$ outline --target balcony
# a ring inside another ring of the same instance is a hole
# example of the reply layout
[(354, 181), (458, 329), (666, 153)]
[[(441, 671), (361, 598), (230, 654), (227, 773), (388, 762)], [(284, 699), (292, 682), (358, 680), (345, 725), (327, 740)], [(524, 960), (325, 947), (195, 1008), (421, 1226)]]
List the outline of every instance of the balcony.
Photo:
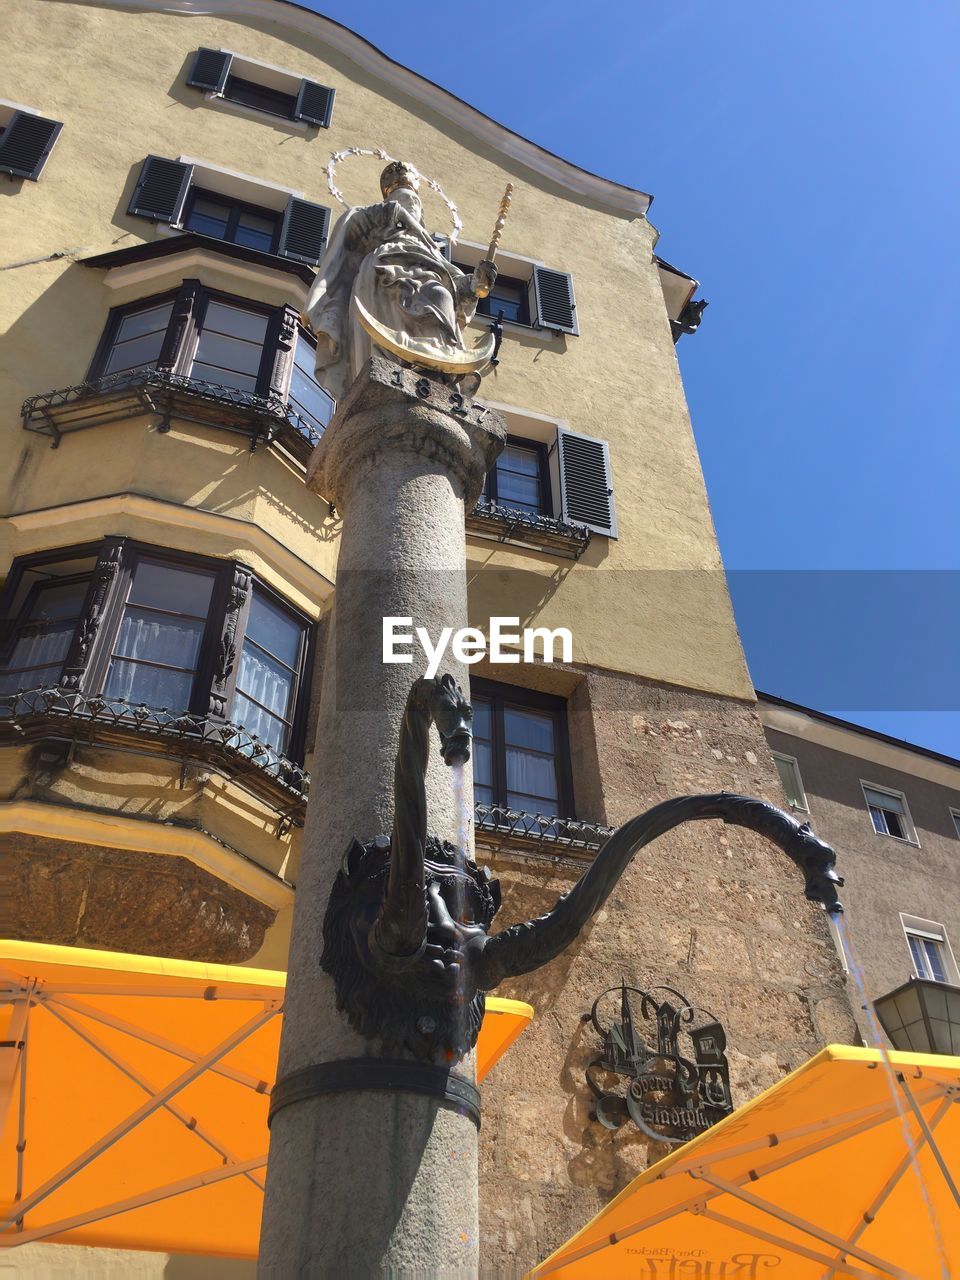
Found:
[(176, 759), (181, 765), (181, 780), (187, 763), (198, 760), (242, 787), (277, 813), (277, 834), (302, 825), (310, 779), (307, 771), (237, 724), (210, 716), (132, 704), (121, 698), (92, 695), (59, 686), (22, 689), (0, 697), (0, 746), (56, 741), (66, 746), (65, 757), (71, 759), (77, 745), (84, 744)]
[(505, 806), (476, 804), (475, 809), (475, 836), (477, 844), (496, 852), (504, 848), (531, 849), (557, 856), (565, 852), (592, 854), (599, 850), (616, 829), (601, 824), (548, 815), (532, 814), (511, 809)]
[(467, 531), (499, 542), (521, 544), (557, 557), (577, 561), (591, 542), (591, 533), (588, 529), (545, 514), (536, 514), (492, 502), (482, 496), (473, 511), (466, 516)]
[(251, 453), (262, 444), (278, 443), (304, 464), (321, 435), (296, 409), (277, 396), (259, 396), (231, 387), (156, 369), (145, 369), (105, 376), (71, 387), (44, 392), (27, 399), (20, 408), (24, 430), (50, 437), (52, 449), (58, 447), (64, 435), (149, 414), (156, 415), (158, 431), (168, 433), (173, 420), (207, 426), (240, 434), (248, 439)]

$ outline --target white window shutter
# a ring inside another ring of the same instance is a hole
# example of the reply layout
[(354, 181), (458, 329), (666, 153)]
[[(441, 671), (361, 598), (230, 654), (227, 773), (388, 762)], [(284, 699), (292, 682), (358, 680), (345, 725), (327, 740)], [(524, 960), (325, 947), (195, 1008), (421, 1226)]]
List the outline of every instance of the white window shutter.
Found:
[(562, 428), (558, 428), (557, 443), (557, 462), (562, 518), (570, 523), (579, 525), (611, 538), (618, 537), (612, 486), (608, 442)]

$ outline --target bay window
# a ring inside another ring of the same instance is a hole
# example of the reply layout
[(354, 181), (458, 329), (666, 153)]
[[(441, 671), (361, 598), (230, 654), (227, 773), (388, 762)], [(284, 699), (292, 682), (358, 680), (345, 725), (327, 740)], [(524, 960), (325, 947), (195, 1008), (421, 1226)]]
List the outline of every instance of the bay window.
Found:
[(293, 730), (293, 718), (300, 672), (303, 665), (306, 630), (302, 623), (279, 605), (270, 600), (262, 589), (254, 586), (250, 602), (233, 702), (234, 718), (263, 742), (278, 751), (285, 752)]
[(106, 698), (154, 708), (192, 709), (193, 691), (215, 580), (216, 573), (138, 557), (129, 578), (129, 586), (109, 659), (103, 691)]
[(96, 547), (56, 558), (48, 554), (15, 562), (4, 594), (9, 625), (0, 653), (0, 714), (5, 719), (40, 712), (108, 720), (112, 728), (145, 726), (145, 731), (163, 732), (171, 724), (183, 732), (222, 743), (229, 739), (246, 758), (276, 771), (283, 758), (296, 759), (302, 748), (311, 630), (309, 620), (257, 579), (246, 566), (143, 546), (124, 538), (109, 538)]
[(55, 579), (32, 586), (7, 645), (6, 659), (0, 671), (0, 694), (14, 693), (17, 689), (35, 688), (57, 684), (63, 671), (69, 649), (80, 618), (88, 584), (88, 578), (71, 578), (64, 581)]
[(333, 412), (335, 402), (315, 377), (315, 343), (300, 325), (294, 307), (275, 307), (209, 290), (195, 280), (185, 280), (175, 295), (142, 300), (112, 311), (84, 385), (85, 394), (137, 383), (139, 375), (151, 370), (172, 377), (179, 392), (223, 400), (231, 406), (286, 422), (309, 444), (316, 444)]

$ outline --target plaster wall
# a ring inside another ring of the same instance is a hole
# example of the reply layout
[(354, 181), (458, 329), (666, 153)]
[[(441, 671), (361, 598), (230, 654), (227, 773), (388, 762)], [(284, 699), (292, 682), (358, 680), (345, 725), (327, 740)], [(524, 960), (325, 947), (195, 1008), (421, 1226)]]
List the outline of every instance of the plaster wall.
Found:
[[(16, 410), (25, 395), (81, 382), (86, 373), (108, 308), (119, 300), (97, 271), (77, 265), (74, 259), (152, 239), (160, 232), (125, 211), (144, 155), (191, 156), (330, 202), (321, 170), (332, 148), (374, 143), (411, 158), (458, 199), (468, 238), (485, 241), (506, 179), (516, 186), (504, 249), (573, 273), (582, 337), (512, 331), (505, 340), (501, 366), (483, 389), (490, 398), (559, 419), (610, 442), (620, 539), (596, 538), (583, 562), (559, 575), (554, 560), (523, 554), (523, 568), (550, 586), (552, 618), (578, 619), (577, 656), (584, 662), (745, 697), (751, 695), (726, 591), (652, 250), (657, 233), (644, 217), (612, 212), (497, 152), (314, 37), (284, 28), (285, 5), (263, 2), (261, 18), (173, 14), (57, 0), (11, 0), (0, 15), (0, 33), (19, 54), (7, 69), (4, 94), (66, 123), (39, 182), (15, 182), (5, 189), (5, 265), (65, 253), (65, 258), (17, 266), (5, 276), (6, 373), (0, 399), (18, 511), (125, 491), (171, 495), (189, 505), (225, 509), (243, 493), (275, 491), (276, 470), (267, 458), (239, 459), (232, 444), (151, 438), (152, 425), (131, 423), (122, 449), (112, 448), (102, 427), (65, 441), (54, 461), (46, 441), (24, 436)], [(278, 121), (211, 104), (184, 83), (194, 51), (201, 45), (229, 49), (297, 71), (338, 89), (331, 129), (304, 132)], [(607, 620), (629, 600), (623, 581), (592, 572), (596, 570), (711, 570), (690, 575), (686, 612), (711, 622), (701, 630), (675, 627), (666, 581), (647, 583), (632, 627), (610, 627)], [(312, 539), (323, 505), (308, 492), (256, 515), (326, 572), (334, 547)], [(360, 204), (377, 198), (377, 161), (345, 163), (338, 176), (347, 199)], [(131, 478), (130, 433), (148, 437), (136, 476)], [(474, 553), (486, 562), (509, 565), (513, 554), (483, 546)], [(427, 213), (438, 230), (447, 227), (446, 211), (436, 198)]]
[[(815, 832), (838, 850), (838, 868), (846, 879), (842, 895), (849, 934), (863, 964), (869, 996), (876, 998), (907, 981), (914, 970), (900, 918), (900, 912), (941, 924), (960, 959), (960, 840), (949, 809), (960, 809), (960, 766), (954, 771), (958, 782), (952, 787), (926, 777), (768, 728), (766, 732), (771, 749), (797, 758)], [(860, 781), (903, 792), (916, 830), (918, 844), (875, 833)]]

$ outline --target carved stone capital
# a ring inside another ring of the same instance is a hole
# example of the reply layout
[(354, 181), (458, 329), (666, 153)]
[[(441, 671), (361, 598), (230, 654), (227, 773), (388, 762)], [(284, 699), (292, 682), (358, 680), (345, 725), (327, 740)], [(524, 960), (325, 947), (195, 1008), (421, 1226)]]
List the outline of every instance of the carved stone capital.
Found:
[(342, 511), (348, 509), (353, 480), (369, 473), (370, 468), (406, 454), (414, 456), (428, 468), (445, 472), (470, 511), (478, 499), (486, 474), (505, 445), (506, 427), (503, 418), (437, 376), (410, 368), (382, 352), (372, 354), (341, 401), (309, 463), (306, 483)]

